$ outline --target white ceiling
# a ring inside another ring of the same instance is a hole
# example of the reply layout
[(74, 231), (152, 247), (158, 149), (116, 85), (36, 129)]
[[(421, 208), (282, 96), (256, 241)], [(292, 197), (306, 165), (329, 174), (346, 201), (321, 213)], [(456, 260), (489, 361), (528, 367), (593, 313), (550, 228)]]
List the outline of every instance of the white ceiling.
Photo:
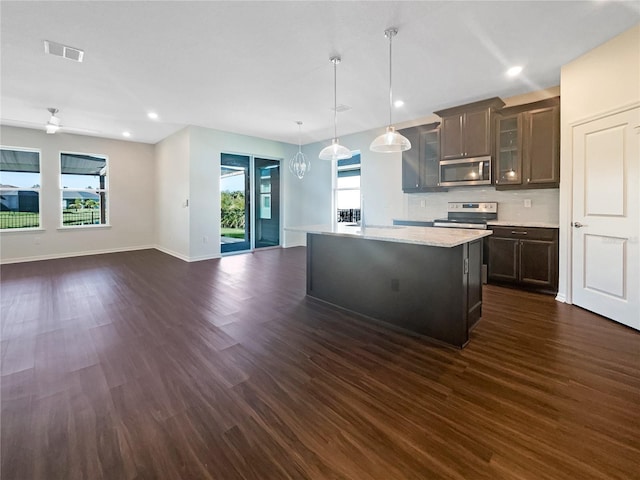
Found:
[[(385, 126), (388, 119), (388, 42), (382, 32), (392, 25), (400, 30), (394, 41), (394, 97), (404, 99), (406, 106), (394, 110), (394, 122), (398, 123), (430, 115), (434, 110), (494, 96), (506, 97), (560, 84), (560, 66), (640, 22), (640, 2), (587, 1), (519, 2), (354, 1), (100, 2), (0, 1), (1, 25), (1, 124), (44, 126), (49, 116), (46, 107), (58, 107), (63, 125), (98, 130), (97, 137), (120, 138), (124, 130), (131, 131), (131, 141), (155, 143), (186, 125), (196, 125), (297, 144), (297, 120), (303, 121), (303, 144), (333, 137), (333, 67), (328, 57), (338, 54), (344, 59), (338, 67), (338, 103), (353, 107), (338, 116), (339, 135)], [(43, 40), (54, 41), (85, 50), (85, 61), (80, 63), (44, 54)], [(503, 73), (514, 63), (526, 67), (520, 79), (509, 79)], [(153, 110), (161, 116), (157, 121), (148, 120), (146, 113)]]

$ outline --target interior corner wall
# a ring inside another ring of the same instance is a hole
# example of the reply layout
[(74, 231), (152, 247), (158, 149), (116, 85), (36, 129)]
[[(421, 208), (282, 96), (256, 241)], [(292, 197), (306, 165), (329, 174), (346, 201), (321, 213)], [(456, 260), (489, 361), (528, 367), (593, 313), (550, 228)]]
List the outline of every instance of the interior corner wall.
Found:
[(560, 214), (559, 299), (571, 303), (571, 249), (572, 233), (570, 225), (572, 221), (573, 170), (572, 125), (599, 116), (636, 104), (640, 102), (640, 23), (561, 68), (561, 153)]
[[(41, 153), (41, 191), (41, 228), (28, 231), (3, 230), (0, 234), (0, 260), (5, 263), (149, 248), (154, 247), (154, 190), (155, 176), (153, 146), (148, 144), (69, 134), (60, 132), (50, 136), (41, 130), (2, 126), (0, 130), (0, 142), (3, 146), (39, 149)], [(109, 227), (61, 228), (60, 171), (60, 151), (104, 155), (108, 157), (108, 215)]]
[(189, 213), (190, 179), (189, 172), (190, 166), (189, 131), (187, 127), (162, 140), (155, 145), (155, 165), (156, 171), (155, 194), (155, 203), (156, 247), (160, 250), (186, 261), (190, 258), (189, 243)]
[(281, 160), (281, 200), (281, 242), (284, 247), (290, 246), (283, 232), (284, 227), (290, 224), (291, 212), (299, 200), (297, 180), (288, 170), (288, 159), (297, 151), (297, 146), (276, 141), (200, 127), (191, 126), (187, 128), (189, 145), (189, 175), (190, 195), (188, 232), (189, 240), (189, 261), (195, 261), (220, 257), (220, 161), (221, 153), (232, 153)]

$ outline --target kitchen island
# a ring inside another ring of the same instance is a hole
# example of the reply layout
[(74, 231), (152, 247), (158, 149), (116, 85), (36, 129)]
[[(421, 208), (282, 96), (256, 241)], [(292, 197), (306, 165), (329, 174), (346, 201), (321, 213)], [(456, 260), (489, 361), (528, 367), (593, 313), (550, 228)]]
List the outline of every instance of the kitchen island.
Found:
[(470, 330), (480, 318), (482, 303), (482, 238), (491, 234), (489, 230), (469, 230), (403, 226), (365, 227), (338, 224), (295, 227), (287, 227), (289, 231), (307, 232), (307, 295), (369, 317), (390, 327), (414, 334), (422, 335), (461, 348), (468, 342)]

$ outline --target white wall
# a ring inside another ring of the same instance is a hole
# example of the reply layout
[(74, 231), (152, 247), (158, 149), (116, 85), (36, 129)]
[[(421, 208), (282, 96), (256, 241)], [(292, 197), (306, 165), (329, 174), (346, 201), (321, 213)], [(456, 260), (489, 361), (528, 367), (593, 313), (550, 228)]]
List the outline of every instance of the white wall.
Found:
[[(158, 161), (159, 177), (157, 194), (159, 209), (157, 219), (159, 248), (186, 260), (193, 261), (220, 257), (220, 153), (235, 153), (282, 160), (282, 197), (284, 201), (281, 208), (282, 228), (288, 224), (289, 206), (297, 201), (295, 188), (291, 184), (295, 179), (288, 170), (288, 159), (298, 150), (294, 145), (243, 135), (191, 126), (161, 142), (156, 149)], [(188, 197), (190, 206), (182, 207)], [(161, 210), (166, 207), (167, 213)]]
[(560, 262), (558, 299), (570, 301), (571, 257), (572, 185), (572, 124), (611, 112), (640, 102), (640, 24), (621, 34), (566, 65), (561, 69), (561, 169), (560, 202)]
[[(0, 131), (0, 143), (4, 146), (41, 149), (41, 229), (33, 231), (0, 231), (0, 259), (3, 263), (152, 247), (155, 243), (154, 218), (154, 194), (155, 172), (152, 145), (61, 133), (49, 135), (40, 130), (1, 126)], [(59, 155), (61, 151), (106, 155), (108, 159), (108, 219), (111, 227), (60, 228), (61, 203), (59, 185), (60, 162)]]
[(185, 128), (166, 138), (155, 145), (155, 167), (156, 171), (155, 194), (155, 206), (156, 244), (158, 249), (184, 260), (189, 260), (189, 213), (190, 209), (187, 205), (190, 193), (190, 180), (189, 171), (190, 167), (189, 130)]

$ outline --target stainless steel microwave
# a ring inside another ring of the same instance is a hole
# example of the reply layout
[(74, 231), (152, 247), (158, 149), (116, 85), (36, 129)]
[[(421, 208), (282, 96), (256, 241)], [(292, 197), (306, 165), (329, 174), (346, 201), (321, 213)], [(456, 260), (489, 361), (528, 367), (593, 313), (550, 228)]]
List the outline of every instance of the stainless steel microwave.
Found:
[(491, 155), (482, 157), (448, 160), (443, 160), (439, 162), (439, 186), (462, 186), (485, 185), (491, 184), (491, 159)]

